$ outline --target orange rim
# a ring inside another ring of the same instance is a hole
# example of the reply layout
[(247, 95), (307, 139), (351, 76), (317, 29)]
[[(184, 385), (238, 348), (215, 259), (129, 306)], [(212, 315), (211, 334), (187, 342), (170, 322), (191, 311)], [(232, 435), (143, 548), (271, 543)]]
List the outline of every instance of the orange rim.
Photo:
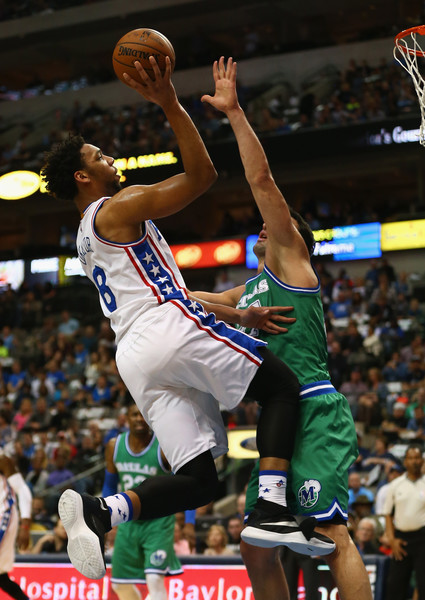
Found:
[(419, 25), (421, 26), (416, 26), (402, 31), (395, 36), (394, 42), (398, 49), (402, 51), (407, 54), (415, 55), (425, 57), (425, 52), (418, 50), (399, 44), (399, 41), (404, 38), (413, 33), (417, 33), (425, 36), (425, 25)]

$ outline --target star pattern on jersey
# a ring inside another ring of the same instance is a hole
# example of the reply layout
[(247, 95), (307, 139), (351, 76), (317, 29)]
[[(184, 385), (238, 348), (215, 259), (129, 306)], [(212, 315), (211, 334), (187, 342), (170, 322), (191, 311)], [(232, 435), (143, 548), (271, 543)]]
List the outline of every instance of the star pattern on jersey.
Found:
[(146, 251), (144, 258), (143, 256), (142, 260), (147, 263), (145, 264), (151, 264), (149, 263), (154, 262), (153, 255), (154, 254), (148, 254)]
[(158, 283), (161, 284), (166, 283), (164, 282), (169, 281), (169, 277), (159, 277), (157, 280)]
[(189, 305), (192, 310), (196, 312), (199, 311), (199, 307), (196, 301), (195, 300), (191, 300), (193, 301), (190, 301)]
[(166, 287), (161, 290), (165, 295), (167, 295), (171, 294), (174, 290), (174, 288), (170, 286), (167, 285)]
[(150, 271), (149, 272), (155, 277), (159, 274), (160, 270), (160, 267), (154, 265)]

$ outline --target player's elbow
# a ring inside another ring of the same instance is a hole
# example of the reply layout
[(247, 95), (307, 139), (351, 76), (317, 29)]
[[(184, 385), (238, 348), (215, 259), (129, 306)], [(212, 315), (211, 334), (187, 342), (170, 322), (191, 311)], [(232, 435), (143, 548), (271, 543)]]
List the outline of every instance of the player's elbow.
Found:
[(214, 182), (215, 182), (218, 176), (218, 174), (212, 162), (205, 168), (205, 175), (204, 173), (205, 180), (209, 188)]
[(250, 173), (246, 172), (246, 177), (249, 184), (252, 188), (264, 189), (275, 184), (272, 174), (267, 164), (264, 164), (257, 168), (254, 173)]
[(216, 180), (218, 175), (212, 163), (210, 165), (206, 165), (200, 166), (196, 174), (196, 181), (198, 190), (198, 194), (202, 194), (210, 188)]

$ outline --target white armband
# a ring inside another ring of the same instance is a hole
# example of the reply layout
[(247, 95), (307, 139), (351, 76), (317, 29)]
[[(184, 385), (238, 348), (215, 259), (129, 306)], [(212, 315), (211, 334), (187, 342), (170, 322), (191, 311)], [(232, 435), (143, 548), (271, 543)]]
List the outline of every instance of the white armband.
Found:
[(17, 472), (7, 478), (8, 482), (17, 495), (18, 496), (18, 500), (20, 516), (23, 519), (31, 519), (32, 511), (32, 495), (30, 489), (24, 480), (21, 474)]

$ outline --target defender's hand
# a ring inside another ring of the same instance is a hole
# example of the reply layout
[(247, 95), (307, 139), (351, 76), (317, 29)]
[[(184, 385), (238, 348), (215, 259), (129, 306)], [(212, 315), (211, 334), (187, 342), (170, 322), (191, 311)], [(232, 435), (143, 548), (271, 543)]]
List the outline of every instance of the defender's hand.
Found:
[(215, 96), (205, 95), (201, 97), (201, 101), (209, 103), (215, 108), (225, 113), (239, 108), (236, 86), (237, 65), (230, 56), (227, 61), (227, 65), (224, 64), (224, 57), (222, 56), (219, 60), (214, 62), (213, 67), (213, 75), (215, 83)]
[(291, 306), (281, 307), (283, 306), (263, 307), (251, 306), (246, 309), (241, 311), (240, 325), (251, 328), (261, 329), (272, 334), (287, 333), (288, 329), (285, 327), (278, 324), (281, 323), (285, 323), (289, 325), (295, 322), (296, 318), (284, 316), (278, 313), (293, 311), (293, 307)]

